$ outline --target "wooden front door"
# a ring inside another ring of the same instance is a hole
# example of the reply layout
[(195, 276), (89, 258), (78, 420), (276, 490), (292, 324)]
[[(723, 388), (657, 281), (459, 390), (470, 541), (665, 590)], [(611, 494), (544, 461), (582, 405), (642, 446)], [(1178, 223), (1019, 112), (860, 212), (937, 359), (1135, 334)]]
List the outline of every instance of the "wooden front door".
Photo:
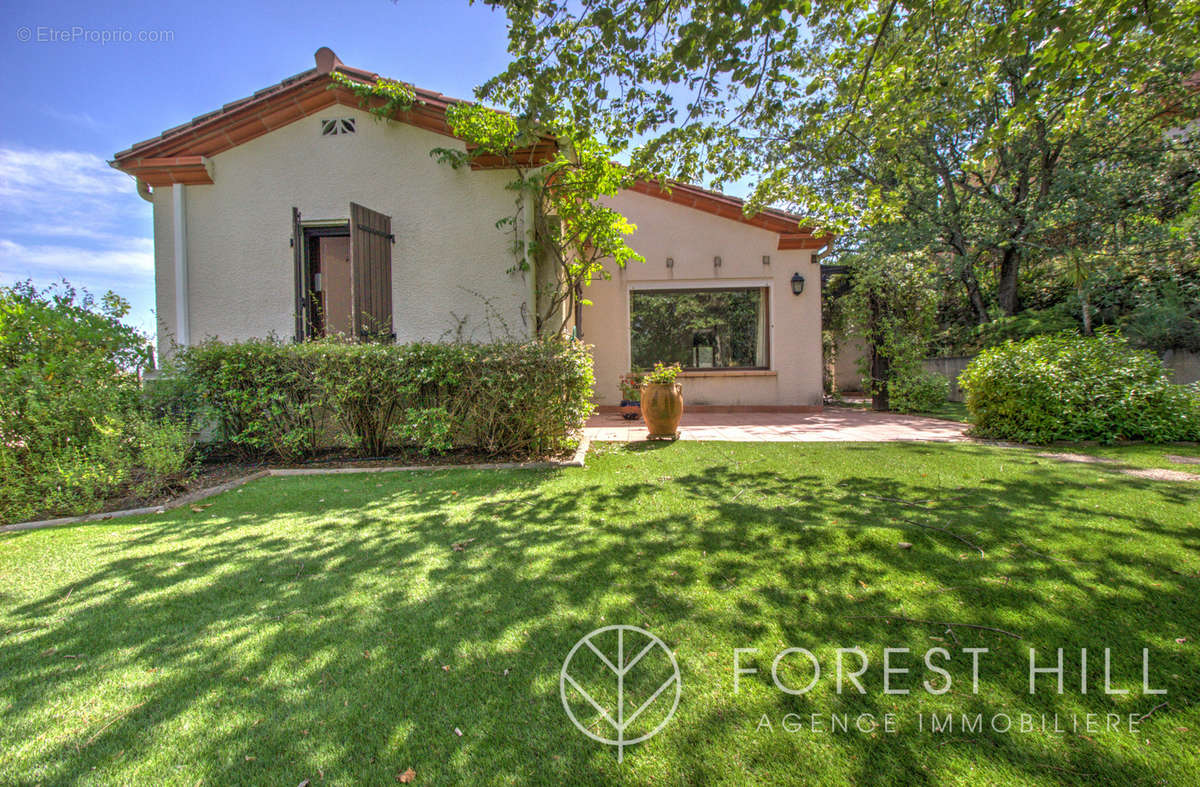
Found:
[(318, 249), (321, 277), (321, 301), (324, 320), (324, 335), (354, 337), (351, 273), (350, 239), (347, 235), (318, 238)]

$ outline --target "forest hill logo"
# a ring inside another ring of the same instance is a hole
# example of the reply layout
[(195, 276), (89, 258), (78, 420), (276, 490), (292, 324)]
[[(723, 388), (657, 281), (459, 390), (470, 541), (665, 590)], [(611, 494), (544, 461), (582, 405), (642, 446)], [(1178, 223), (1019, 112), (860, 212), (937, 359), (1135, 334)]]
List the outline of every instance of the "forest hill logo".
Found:
[[(805, 695), (825, 681), (838, 694), (869, 694), (868, 684), (883, 695), (906, 695), (919, 690), (934, 696), (950, 692), (955, 680), (946, 668), (957, 657), (941, 646), (927, 649), (922, 656), (906, 648), (883, 648), (882, 666), (872, 681), (872, 662), (861, 648), (838, 648), (830, 666), (805, 647), (787, 647), (775, 653), (769, 668), (754, 666), (759, 648), (734, 648), (732, 654), (733, 694), (739, 694), (745, 678), (763, 673), (760, 681), (787, 695)], [(785, 732), (895, 732), (904, 723), (916, 731), (937, 734), (960, 732), (977, 733), (987, 729), (997, 733), (1049, 733), (1119, 731), (1138, 732), (1138, 727), (1154, 710), (1144, 713), (1033, 713), (999, 708), (995, 713), (913, 713), (911, 720), (891, 711), (878, 716), (871, 713), (788, 713), (774, 720), (767, 714), (761, 715), (755, 731), (771, 733), (778, 727)], [(1081, 647), (1077, 662), (1062, 648), (1055, 649), (1052, 656), (1033, 647), (1028, 650), (1027, 670), (1018, 676), (1027, 679), (1028, 694), (1065, 693), (1116, 695), (1131, 694), (1135, 689), (1121, 687), (1140, 678), (1142, 696), (1166, 695), (1167, 689), (1152, 686), (1149, 648), (1142, 648), (1139, 673), (1115, 678), (1113, 649), (1105, 647), (1100, 654)], [(989, 648), (961, 648), (957, 658), (969, 667), (970, 679), (961, 691), (980, 695), (981, 674), (985, 671)]]
[[(575, 726), (589, 738), (618, 748), (618, 762), (623, 761), (624, 747), (645, 741), (661, 731), (672, 718), (680, 700), (681, 682), (678, 665), (670, 649), (656, 636), (641, 628), (625, 625), (613, 625), (596, 629), (579, 640), (567, 655), (560, 672), (560, 693), (565, 711)], [(673, 698), (669, 703), (663, 695), (673, 688)]]
[[(811, 650), (801, 647), (789, 647), (776, 652), (769, 671), (771, 683), (781, 692), (791, 695), (805, 695), (825, 679), (833, 681), (837, 695), (850, 690), (864, 695), (869, 692), (861, 679), (872, 667), (867, 652), (858, 647), (836, 648), (833, 675), (822, 671), (822, 663)], [(882, 694), (908, 695), (911, 689), (896, 682), (923, 665), (928, 678), (920, 682), (926, 694), (939, 695), (949, 692), (953, 684), (952, 674), (945, 668), (955, 658), (947, 648), (931, 647), (922, 655), (907, 648), (884, 647), (880, 673)], [(1028, 650), (1028, 693), (1032, 695), (1047, 689), (1039, 686), (1039, 680), (1050, 683), (1050, 691), (1062, 695), (1067, 689), (1068, 659), (1063, 648), (1057, 648), (1053, 658), (1031, 646)], [(1129, 690), (1114, 685), (1113, 649), (1104, 647), (1101, 660), (1092, 655), (1092, 661), (1102, 660), (1103, 684), (1094, 677), (1089, 681), (1093, 668), (1087, 648), (1080, 648), (1078, 660), (1078, 692), (1084, 695), (1102, 690), (1105, 695), (1128, 694)], [(759, 674), (759, 668), (745, 664), (760, 652), (758, 648), (734, 648), (732, 652), (733, 694), (739, 694), (742, 676)], [(989, 648), (962, 648), (958, 650), (970, 664), (970, 692), (978, 695), (983, 661), (990, 652)], [(1143, 695), (1167, 694), (1166, 689), (1151, 688), (1150, 653), (1148, 647), (1141, 650), (1140, 675)], [(794, 676), (786, 679), (780, 675), (786, 670)]]

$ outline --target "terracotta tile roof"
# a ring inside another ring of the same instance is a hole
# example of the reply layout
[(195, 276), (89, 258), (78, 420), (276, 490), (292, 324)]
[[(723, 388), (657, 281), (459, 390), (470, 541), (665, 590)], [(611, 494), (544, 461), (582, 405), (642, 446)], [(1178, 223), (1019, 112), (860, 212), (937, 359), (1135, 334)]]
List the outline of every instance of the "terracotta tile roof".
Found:
[[(356, 80), (376, 82), (379, 75), (343, 65), (329, 49), (323, 48), (317, 52), (317, 67), (289, 77), (274, 85), (257, 91), (250, 96), (227, 103), (219, 109), (199, 115), (188, 122), (164, 131), (158, 136), (135, 144), (114, 156), (113, 166), (153, 185), (181, 182), (168, 166), (168, 160), (197, 157), (208, 158), (299, 119), (337, 104), (358, 107), (360, 102), (350, 89), (332, 84), (328, 74), (334, 69)], [(448, 136), (453, 136), (445, 120), (446, 108), (461, 101), (433, 91), (415, 88), (416, 101), (411, 109), (398, 115), (396, 119)]]
[[(380, 78), (379, 74), (344, 65), (330, 49), (324, 46), (315, 53), (316, 66), (172, 128), (116, 154), (111, 165), (155, 187), (180, 183), (197, 185), (212, 183), (211, 157), (302, 118), (338, 104), (358, 108), (361, 100), (349, 89), (332, 83), (329, 75), (333, 70), (359, 81), (375, 84)], [(636, 183), (633, 190), (720, 216), (780, 233), (779, 249), (821, 248), (829, 243), (830, 237), (815, 239), (802, 217), (774, 209), (765, 209), (752, 216), (745, 216), (743, 200), (691, 185), (672, 183), (667, 190), (655, 183)], [(446, 121), (446, 111), (451, 105), (469, 102), (410, 85), (417, 96), (412, 108), (396, 115), (395, 119), (447, 136), (455, 136)], [(549, 160), (558, 150), (555, 139), (548, 137), (520, 152), (531, 166)], [(483, 156), (472, 162), (473, 169), (507, 168), (508, 163), (500, 158)], [(384, 100), (376, 98), (370, 106), (382, 106)]]
[(735, 197), (689, 184), (671, 183), (665, 188), (657, 182), (639, 181), (632, 186), (631, 190), (725, 218), (735, 220), (778, 233), (780, 237), (778, 249), (782, 250), (803, 249), (820, 249), (832, 242), (832, 236), (814, 237), (815, 228), (808, 224), (803, 217), (773, 208), (766, 208), (748, 217), (744, 211), (746, 202)]

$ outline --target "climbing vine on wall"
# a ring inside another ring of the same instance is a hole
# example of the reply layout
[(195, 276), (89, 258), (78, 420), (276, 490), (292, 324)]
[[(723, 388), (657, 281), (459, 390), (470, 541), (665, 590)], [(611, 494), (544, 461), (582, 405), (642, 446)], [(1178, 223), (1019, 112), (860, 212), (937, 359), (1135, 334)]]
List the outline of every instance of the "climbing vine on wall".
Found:
[[(622, 215), (601, 200), (614, 196), (634, 179), (634, 172), (613, 162), (613, 151), (592, 138), (564, 127), (552, 130), (535, 128), (508, 114), (477, 105), (459, 104), (447, 109), (447, 121), (456, 137), (466, 142), (466, 149), (438, 148), (430, 152), (436, 159), (457, 169), (470, 165), (482, 156), (499, 160), (516, 175), (506, 186), (516, 195), (514, 214), (501, 218), (496, 225), (513, 231), (514, 270), (528, 271), (539, 261), (548, 266), (548, 280), (538, 282), (538, 303), (534, 314), (537, 336), (562, 335), (570, 324), (577, 306), (589, 304), (582, 292), (594, 279), (612, 277), (606, 262), (617, 267), (645, 260), (625, 242), (637, 227)], [(541, 155), (531, 155), (540, 145), (546, 151)]]
[[(401, 82), (380, 77), (372, 84), (354, 80), (334, 70), (330, 76), (335, 86), (341, 86), (349, 89), (359, 98), (360, 106), (372, 114), (384, 119), (392, 119), (397, 113), (406, 111), (412, 107), (416, 100), (416, 94), (412, 87)], [(376, 106), (372, 105), (374, 99), (382, 99), (383, 103)]]

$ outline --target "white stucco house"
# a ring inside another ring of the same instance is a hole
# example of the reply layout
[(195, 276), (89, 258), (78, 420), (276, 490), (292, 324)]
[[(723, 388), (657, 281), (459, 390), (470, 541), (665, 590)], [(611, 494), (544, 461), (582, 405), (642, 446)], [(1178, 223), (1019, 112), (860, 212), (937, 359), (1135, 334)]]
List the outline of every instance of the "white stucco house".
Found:
[[(459, 145), (444, 116), (456, 99), (416, 88), (417, 103), (387, 123), (360, 107), (359, 97), (329, 77), (334, 70), (354, 80), (373, 83), (379, 75), (345, 65), (327, 47), (316, 52), (316, 66), (117, 153), (112, 165), (135, 178), (138, 192), (153, 205), (159, 353), (211, 337), (229, 340), (274, 336), (299, 340), (335, 333), (409, 341), (519, 339), (533, 337), (538, 273), (515, 271), (511, 236), (496, 220), (513, 213), (511, 174), (482, 160), (460, 171), (435, 161), (429, 151)], [(736, 198), (683, 184), (643, 183), (618, 195), (611, 203), (638, 227), (628, 243), (646, 258), (592, 285), (571, 329), (594, 348), (597, 404), (616, 405), (621, 374), (659, 361), (681, 361), (688, 406), (818, 409), (821, 402), (821, 281), (816, 256), (827, 243), (798, 217), (774, 209), (747, 216)]]

